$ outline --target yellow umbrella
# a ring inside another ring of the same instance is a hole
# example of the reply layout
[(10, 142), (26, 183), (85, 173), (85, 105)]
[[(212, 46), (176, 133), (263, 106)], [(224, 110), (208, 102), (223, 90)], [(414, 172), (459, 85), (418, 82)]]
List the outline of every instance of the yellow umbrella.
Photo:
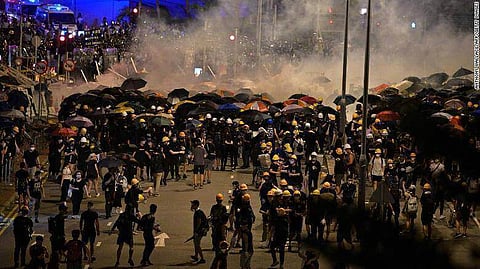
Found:
[(159, 113), (154, 116), (162, 117), (167, 119), (172, 120), (174, 119), (174, 116), (172, 114), (164, 113)]
[(116, 105), (115, 107), (119, 108), (124, 107), (129, 103), (129, 101), (126, 101), (122, 102)]
[(129, 113), (133, 113), (136, 111), (133, 108), (129, 107), (120, 107), (116, 109), (112, 112), (117, 113), (122, 113), (124, 112)]

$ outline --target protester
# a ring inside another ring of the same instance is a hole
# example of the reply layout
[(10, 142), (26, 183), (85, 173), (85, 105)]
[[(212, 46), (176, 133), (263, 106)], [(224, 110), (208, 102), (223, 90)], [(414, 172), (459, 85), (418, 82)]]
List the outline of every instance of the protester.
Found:
[(85, 256), (87, 261), (90, 262), (90, 253), (88, 248), (86, 244), (79, 239), (80, 234), (80, 230), (74, 229), (71, 234), (72, 234), (72, 239), (66, 243), (64, 247), (66, 262), (67, 269), (79, 269), (83, 268), (82, 263), (82, 257)]
[(28, 197), (32, 200), (35, 219), (35, 223), (39, 223), (38, 216), (39, 218), (39, 212), (41, 203), (41, 199), (45, 197), (44, 189), (42, 180), (40, 177), (41, 172), (40, 171), (36, 171), (33, 177), (30, 181), (28, 191), (27, 189)]
[(143, 216), (142, 217), (139, 222), (138, 228), (143, 231), (143, 237), (145, 242), (145, 246), (141, 262), (140, 261), (141, 266), (154, 265), (150, 260), (150, 256), (154, 249), (155, 248), (153, 232), (161, 232), (159, 225), (155, 223), (155, 215), (157, 208), (156, 204), (151, 204), (149, 213)]
[(87, 204), (87, 210), (82, 213), (80, 219), (80, 229), (82, 237), (82, 242), (85, 244), (89, 244), (90, 259), (92, 262), (96, 260), (94, 253), (94, 249), (96, 237), (100, 235), (100, 230), (99, 225), (98, 214), (93, 208), (93, 202), (89, 201)]
[[(25, 260), (27, 248), (29, 243), (31, 239), (31, 236), (33, 232), (33, 223), (29, 217), (28, 219), (28, 208), (24, 207), (20, 209), (21, 214), (14, 219), (13, 224), (13, 231), (15, 238), (15, 244), (14, 257), (15, 269), (22, 265), (22, 267), (26, 265)], [(20, 263), (18, 262), (20, 258)]]
[(203, 211), (199, 207), (201, 203), (197, 200), (191, 200), (191, 209), (194, 213), (193, 218), (193, 231), (194, 253), (191, 257), (194, 264), (201, 264), (206, 263), (203, 254), (201, 246), (201, 239), (207, 234), (208, 230), (208, 223), (207, 218)]
[[(47, 259), (49, 258), (49, 254), (47, 249), (43, 244), (43, 237), (39, 235), (40, 236), (37, 236), (35, 240), (35, 244), (34, 244), (30, 247), (29, 252), (31, 259), (29, 264), (28, 265), (29, 268), (40, 268), (45, 269), (47, 266), (46, 258)], [(52, 262), (53, 256), (49, 263), (49, 267)]]

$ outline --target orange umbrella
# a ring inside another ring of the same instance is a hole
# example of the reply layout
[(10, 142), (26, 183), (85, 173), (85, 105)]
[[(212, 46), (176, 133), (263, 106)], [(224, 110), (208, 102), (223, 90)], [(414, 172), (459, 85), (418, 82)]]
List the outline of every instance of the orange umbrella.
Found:
[(299, 99), (290, 99), (283, 102), (284, 107), (285, 106), (291, 105), (293, 104), (297, 105), (301, 107), (307, 107), (308, 105), (307, 103)]
[(300, 99), (300, 100), (306, 102), (308, 104), (312, 105), (318, 103), (318, 100), (316, 98), (309, 96), (305, 96), (301, 98)]
[(264, 102), (260, 101), (253, 101), (255, 102), (248, 103), (243, 109), (244, 111), (249, 110), (255, 110), (261, 112), (268, 112), (268, 107)]
[(376, 94), (378, 94), (384, 90), (385, 89), (389, 87), (389, 85), (387, 84), (381, 84), (372, 89), (370, 90)]
[(383, 111), (377, 114), (376, 117), (378, 119), (385, 122), (390, 121), (395, 121), (400, 119), (400, 117), (399, 113), (392, 111), (386, 110), (388, 111)]

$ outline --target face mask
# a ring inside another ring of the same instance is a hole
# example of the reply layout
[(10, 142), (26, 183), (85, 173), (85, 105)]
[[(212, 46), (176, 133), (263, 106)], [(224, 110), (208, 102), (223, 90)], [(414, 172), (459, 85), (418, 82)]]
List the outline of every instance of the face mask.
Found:
[(31, 146), (30, 151), (34, 151), (35, 149), (35, 147), (32, 147)]
[(63, 141), (64, 140), (58, 140), (58, 142), (60, 145)]
[(391, 164), (388, 165), (389, 168), (393, 168), (393, 165)]
[(376, 157), (380, 157), (380, 154), (376, 154), (375, 153)]

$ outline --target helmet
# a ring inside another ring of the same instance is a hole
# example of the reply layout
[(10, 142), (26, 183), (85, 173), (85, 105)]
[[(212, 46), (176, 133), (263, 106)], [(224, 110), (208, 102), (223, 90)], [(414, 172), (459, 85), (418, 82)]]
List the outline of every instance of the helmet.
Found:
[(352, 115), (352, 119), (356, 119), (360, 117), (359, 116), (357, 113), (353, 113)]
[(384, 135), (388, 135), (388, 130), (386, 129), (382, 129), (381, 134)]
[(336, 154), (340, 155), (343, 154), (343, 150), (340, 148), (338, 148), (335, 150)]
[(227, 124), (233, 124), (233, 122), (231, 118), (228, 118), (226, 121)]
[(393, 159), (388, 159), (387, 162), (387, 164), (393, 164), (393, 162), (394, 164)]
[(250, 194), (246, 193), (248, 194), (244, 194), (242, 197), (242, 200), (246, 201), (250, 201)]
[(261, 143), (260, 147), (262, 148), (266, 148), (267, 147), (266, 143)]
[(267, 171), (263, 172), (262, 176), (264, 176), (262, 177), (270, 176), (269, 172), (265, 172)]
[(281, 180), (280, 181), (280, 186), (287, 186), (288, 184), (287, 180), (283, 179)]
[(300, 196), (301, 194), (302, 193), (298, 190), (295, 190), (293, 194), (295, 196)]
[(70, 137), (68, 141), (71, 142), (76, 140), (72, 137), (71, 138)]
[(305, 128), (310, 128), (311, 127), (310, 123), (305, 123)]
[(143, 202), (145, 199), (144, 195), (143, 194), (139, 194), (138, 196), (138, 200), (139, 202)]
[(166, 142), (170, 141), (169, 137), (165, 136), (162, 138), (162, 142)]
[(239, 190), (248, 190), (248, 186), (247, 185), (243, 183), (244, 184), (241, 184), (239, 188), (241, 189)]
[(267, 122), (267, 124), (273, 124), (273, 120), (272, 119), (268, 119)]
[(87, 143), (87, 141), (86, 137), (82, 137), (80, 140), (80, 143)]
[(154, 105), (153, 105), (149, 108), (152, 110), (156, 110), (156, 106)]
[(82, 135), (86, 135), (87, 131), (87, 129), (85, 128), (81, 128), (80, 131), (81, 136)]
[(318, 97), (317, 99), (319, 103), (323, 102), (323, 97)]
[(410, 185), (409, 190), (411, 191), (415, 191), (416, 188), (415, 185)]
[(181, 131), (180, 133), (179, 131), (179, 137), (185, 137), (186, 136), (185, 132)]
[(267, 142), (266, 145), (268, 147), (272, 147), (273, 146), (272, 142)]
[(381, 143), (383, 142), (382, 139), (380, 139), (380, 138), (376, 140), (376, 142)]
[(291, 155), (290, 158), (296, 160), (297, 160), (297, 156), (295, 155)]
[(126, 111), (124, 111), (120, 114), (124, 117), (126, 117), (128, 115)]
[(292, 121), (292, 126), (298, 126), (298, 122), (295, 120)]
[(223, 202), (224, 197), (222, 193), (218, 193), (216, 196), (216, 200), (222, 200)]
[(291, 134), (291, 132), (287, 130), (287, 131), (284, 132), (285, 135), (290, 134)]
[(290, 191), (286, 190), (284, 192), (283, 190), (282, 196), (286, 197), (290, 197), (291, 195)]
[(209, 113), (207, 113), (205, 117), (207, 119), (211, 119), (212, 117), (213, 116)]
[(374, 137), (372, 133), (368, 133), (366, 136), (367, 138), (371, 139), (375, 138)]
[(351, 145), (349, 144), (345, 144), (344, 149), (351, 149)]
[(273, 161), (277, 161), (281, 159), (279, 157), (276, 153), (272, 158)]
[(315, 152), (313, 152), (312, 151), (311, 156), (317, 156), (319, 155)]
[(424, 187), (425, 190), (431, 190), (431, 185), (429, 183), (425, 183), (423, 187)]
[(145, 118), (144, 120), (143, 118), (139, 120), (139, 123), (146, 123)]
[(323, 185), (324, 188), (330, 188), (331, 186), (332, 185), (328, 182), (324, 182)]
[(375, 154), (381, 154), (382, 152), (383, 151), (379, 148), (378, 148), (376, 149), (375, 150)]
[(226, 241), (222, 241), (221, 243), (220, 241), (219, 248), (223, 250), (227, 250), (229, 247), (229, 243)]
[(135, 185), (139, 183), (139, 180), (135, 178), (133, 178), (131, 182), (131, 185)]
[(245, 124), (244, 121), (239, 121), (239, 125), (244, 125)]
[(285, 152), (290, 153), (294, 152), (293, 151), (293, 150), (289, 145), (285, 150)]
[(412, 152), (411, 154), (410, 152), (410, 157), (416, 157), (416, 153)]
[(311, 195), (317, 196), (320, 195), (320, 190), (318, 189), (316, 189), (312, 191)]
[(267, 192), (267, 196), (274, 196), (275, 194), (276, 193), (272, 190), (270, 190)]
[(13, 128), (13, 132), (18, 133), (19, 131), (19, 127), (18, 126), (14, 126)]

